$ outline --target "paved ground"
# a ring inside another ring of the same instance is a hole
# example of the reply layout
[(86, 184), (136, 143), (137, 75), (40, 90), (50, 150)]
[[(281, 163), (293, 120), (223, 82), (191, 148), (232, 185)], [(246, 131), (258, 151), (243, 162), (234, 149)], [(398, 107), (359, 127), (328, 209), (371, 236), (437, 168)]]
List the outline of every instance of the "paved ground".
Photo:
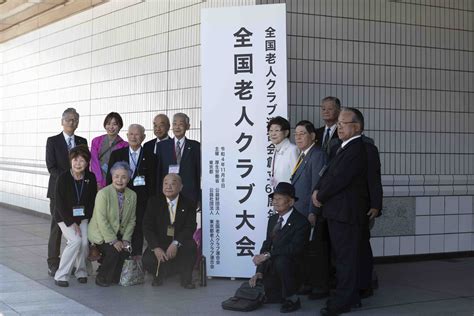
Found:
[[(99, 288), (93, 282), (93, 277), (89, 277), (89, 283), (84, 285), (72, 280), (69, 288), (60, 288), (55, 285), (53, 279), (47, 275), (46, 260), (49, 220), (0, 207), (0, 315), (58, 315), (62, 314), (91, 315), (217, 315), (239, 315), (239, 313), (225, 311), (220, 308), (220, 302), (231, 296), (241, 281), (218, 279), (209, 280), (207, 287), (194, 290), (185, 290), (179, 287), (176, 280), (172, 280), (161, 288), (151, 288), (151, 280), (148, 276), (145, 284), (128, 288), (113, 286), (109, 288)], [(376, 269), (379, 276), (380, 287), (375, 296), (363, 301), (363, 307), (349, 314), (351, 315), (463, 315), (474, 316), (474, 258), (377, 265)], [(324, 301), (307, 301), (304, 297), (302, 301), (303, 308), (294, 315), (317, 315)], [(279, 307), (275, 305), (267, 305), (251, 314), (260, 315), (278, 315)]]

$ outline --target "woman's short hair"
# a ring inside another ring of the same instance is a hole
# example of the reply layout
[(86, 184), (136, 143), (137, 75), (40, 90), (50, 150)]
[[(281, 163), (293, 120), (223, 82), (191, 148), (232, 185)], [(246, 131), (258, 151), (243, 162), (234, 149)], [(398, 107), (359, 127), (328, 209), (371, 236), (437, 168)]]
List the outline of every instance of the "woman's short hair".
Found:
[(89, 164), (90, 163), (91, 155), (91, 154), (87, 146), (83, 144), (81, 144), (71, 149), (69, 153), (69, 160), (71, 161), (76, 158), (80, 156), (81, 157)]
[[(282, 132), (283, 131), (290, 131), (290, 124), (288, 120), (280, 116), (276, 116), (276, 117), (271, 118), (267, 125), (267, 131), (269, 131), (272, 125), (276, 125), (280, 126)], [(290, 133), (288, 133), (287, 138), (291, 137), (290, 136)]]
[(115, 112), (110, 112), (105, 118), (103, 123), (103, 127), (106, 128), (106, 126), (112, 119), (116, 119), (115, 120), (118, 125), (120, 130), (123, 126), (123, 121), (119, 113)]
[(126, 161), (118, 161), (111, 167), (110, 172), (111, 176), (117, 170), (121, 169), (127, 171), (129, 178), (133, 177), (132, 176), (132, 172), (129, 165)]

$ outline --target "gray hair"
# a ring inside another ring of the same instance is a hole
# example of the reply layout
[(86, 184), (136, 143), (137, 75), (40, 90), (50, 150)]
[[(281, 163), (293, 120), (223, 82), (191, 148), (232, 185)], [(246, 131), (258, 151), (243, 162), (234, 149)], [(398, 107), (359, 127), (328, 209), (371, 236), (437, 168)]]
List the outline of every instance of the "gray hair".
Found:
[(126, 161), (119, 161), (115, 163), (110, 170), (110, 174), (113, 175), (114, 172), (121, 169), (127, 171), (129, 178), (129, 180), (132, 176), (132, 172), (129, 165)]
[(190, 120), (188, 116), (184, 113), (179, 112), (179, 113), (174, 114), (173, 117), (173, 121), (174, 121), (178, 118), (180, 118), (184, 120), (187, 125), (191, 124), (190, 123)]
[(142, 125), (138, 124), (131, 124), (130, 126), (129, 124), (128, 130), (130, 130), (132, 128), (137, 128), (141, 133), (143, 136), (145, 133), (145, 129)]
[(64, 120), (68, 114), (73, 114), (77, 120), (78, 118), (79, 120), (79, 113), (74, 109), (76, 108), (68, 108), (63, 112), (62, 116), (62, 120)]

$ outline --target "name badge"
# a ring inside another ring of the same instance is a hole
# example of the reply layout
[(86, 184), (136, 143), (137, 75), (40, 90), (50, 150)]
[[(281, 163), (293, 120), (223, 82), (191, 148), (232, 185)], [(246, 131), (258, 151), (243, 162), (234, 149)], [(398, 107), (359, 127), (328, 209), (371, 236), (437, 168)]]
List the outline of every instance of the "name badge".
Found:
[(85, 216), (85, 207), (83, 206), (73, 206), (73, 215), (74, 217)]
[(180, 166), (178, 165), (171, 165), (170, 164), (168, 173), (170, 173), (179, 174)]
[(135, 177), (133, 182), (133, 186), (145, 186), (145, 176), (139, 176)]
[(174, 226), (172, 225), (168, 225), (167, 232), (167, 236), (172, 237), (174, 237)]

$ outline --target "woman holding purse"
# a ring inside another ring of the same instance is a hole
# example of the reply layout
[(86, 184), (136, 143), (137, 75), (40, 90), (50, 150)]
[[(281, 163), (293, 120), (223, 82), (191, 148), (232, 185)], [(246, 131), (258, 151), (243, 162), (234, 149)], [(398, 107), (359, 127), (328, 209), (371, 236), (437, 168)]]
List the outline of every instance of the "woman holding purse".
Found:
[(130, 244), (131, 238), (134, 230), (136, 218), (136, 193), (127, 187), (131, 175), (131, 171), (128, 163), (124, 161), (119, 161), (114, 164), (110, 170), (112, 179), (112, 183), (98, 192), (95, 203), (94, 212), (89, 227), (88, 237), (91, 243), (95, 244), (102, 254), (102, 263), (99, 268), (95, 283), (99, 286), (106, 287), (113, 283), (118, 283), (124, 261), (129, 256)]
[(90, 153), (86, 145), (80, 145), (71, 149), (69, 154), (71, 169), (66, 171), (59, 176), (56, 183), (56, 195), (54, 217), (64, 236), (67, 240), (67, 244), (61, 256), (59, 267), (55, 274), (55, 284), (62, 287), (69, 286), (68, 280), (72, 270), (75, 266), (75, 275), (79, 283), (87, 283), (86, 259), (89, 251), (88, 238), (88, 223), (92, 215), (97, 188), (95, 176), (87, 170), (90, 159)]

